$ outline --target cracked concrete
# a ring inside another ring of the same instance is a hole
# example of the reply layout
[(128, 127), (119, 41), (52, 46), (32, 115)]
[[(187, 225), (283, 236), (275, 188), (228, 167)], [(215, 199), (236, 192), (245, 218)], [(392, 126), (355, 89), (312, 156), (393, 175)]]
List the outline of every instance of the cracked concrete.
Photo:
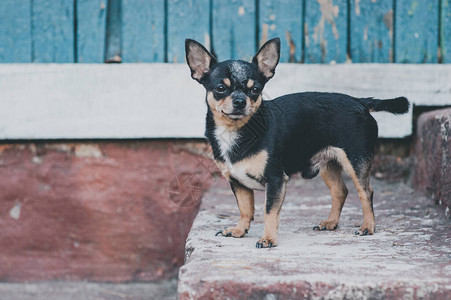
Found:
[(194, 223), (186, 243), (186, 264), (180, 269), (178, 291), (181, 299), (237, 298), (256, 299), (291, 299), (295, 298), (332, 299), (341, 298), (386, 299), (440, 299), (451, 298), (451, 222), (432, 201), (415, 192), (406, 183), (372, 180), (375, 192), (374, 205), (377, 226), (375, 235), (362, 237), (353, 235), (357, 225), (361, 225), (362, 214), (357, 194), (351, 183), (347, 181), (350, 193), (344, 207), (338, 231), (313, 232), (312, 227), (328, 216), (331, 202), (327, 189), (320, 179), (309, 180), (291, 179), (281, 215), (278, 246), (271, 249), (256, 249), (255, 244), (263, 231), (263, 193), (256, 194), (256, 216), (248, 234), (243, 238), (215, 236), (217, 230), (234, 225), (240, 217), (232, 192), (222, 179), (218, 180), (204, 197), (201, 210)]

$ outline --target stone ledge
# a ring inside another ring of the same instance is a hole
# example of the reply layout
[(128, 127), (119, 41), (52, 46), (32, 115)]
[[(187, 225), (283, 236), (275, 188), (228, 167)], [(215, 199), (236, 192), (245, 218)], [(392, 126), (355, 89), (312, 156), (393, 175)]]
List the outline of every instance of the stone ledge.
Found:
[[(187, 64), (142, 63), (126, 64), (0, 64), (0, 139), (56, 139), (79, 138), (83, 139), (106, 138), (203, 138), (206, 108), (204, 89), (190, 78)], [(451, 105), (451, 65), (447, 64), (315, 64), (292, 64), (282, 63), (277, 67), (276, 76), (269, 81), (264, 91), (264, 99), (270, 99), (293, 92), (308, 91), (339, 92), (358, 97), (372, 97), (386, 99), (401, 96), (406, 96), (413, 105)], [(373, 114), (379, 124), (379, 136), (389, 138), (398, 138), (412, 135), (412, 109), (408, 114), (397, 116), (382, 112)], [(176, 88), (168, 88), (169, 81)]]
[(173, 279), (149, 283), (129, 283), (125, 284), (111, 283), (73, 282), (51, 282), (29, 283), (0, 283), (0, 294), (2, 299), (17, 300), (77, 300), (81, 299), (86, 300), (116, 300), (121, 299), (146, 300), (151, 299), (172, 300), (176, 299), (177, 280)]
[(291, 299), (295, 298), (332, 299), (348, 298), (373, 299), (446, 299), (451, 297), (451, 269), (449, 265), (449, 246), (447, 239), (451, 231), (450, 221), (443, 216), (443, 212), (426, 198), (416, 193), (405, 184), (373, 180), (377, 229), (374, 236), (359, 237), (352, 234), (363, 219), (356, 191), (348, 181), (350, 194), (344, 207), (339, 229), (333, 232), (316, 232), (311, 228), (328, 215), (331, 201), (327, 189), (320, 179), (308, 181), (294, 179), (290, 183), (282, 212), (278, 247), (270, 249), (256, 249), (255, 244), (263, 230), (263, 196), (260, 192), (256, 197), (256, 216), (248, 235), (240, 239), (213, 236), (217, 230), (235, 224), (239, 215), (232, 193), (226, 184), (216, 182), (205, 196), (200, 212), (196, 218), (186, 244), (186, 264), (180, 269), (178, 290), (180, 299), (207, 299), (218, 298), (241, 299)]
[(451, 215), (450, 211), (451, 205), (451, 108), (426, 112), (420, 116), (417, 123), (417, 137), (415, 151), (415, 174), (413, 180), (413, 185), (416, 189), (425, 193), (433, 199), (438, 204), (442, 205), (445, 209), (447, 216)]

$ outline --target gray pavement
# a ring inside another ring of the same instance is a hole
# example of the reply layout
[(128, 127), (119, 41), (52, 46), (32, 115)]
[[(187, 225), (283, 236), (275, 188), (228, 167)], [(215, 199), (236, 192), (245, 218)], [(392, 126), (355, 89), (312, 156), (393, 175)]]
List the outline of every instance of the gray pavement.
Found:
[(336, 231), (313, 231), (312, 227), (328, 216), (331, 202), (328, 190), (320, 178), (308, 181), (293, 178), (288, 186), (287, 197), (282, 208), (278, 246), (270, 249), (256, 249), (255, 244), (263, 231), (263, 208), (264, 196), (261, 192), (256, 195), (256, 216), (248, 235), (242, 238), (215, 236), (217, 230), (234, 225), (240, 216), (229, 187), (220, 179), (205, 195), (202, 206), (187, 240), (186, 251), (187, 263), (180, 269), (178, 290), (181, 299), (201, 298), (294, 299), (304, 298), (319, 299), (451, 299), (451, 221), (432, 201), (415, 192), (406, 183), (372, 180), (375, 193), (374, 200), (377, 227), (374, 236), (355, 236), (354, 232), (362, 221), (362, 214), (356, 190), (348, 179), (347, 185), (350, 192), (344, 207), (339, 227)]
[(122, 284), (82, 282), (52, 282), (30, 283), (0, 283), (0, 299), (3, 300), (120, 300), (169, 299), (176, 299), (176, 293), (177, 281), (176, 279), (152, 283), (138, 283)]

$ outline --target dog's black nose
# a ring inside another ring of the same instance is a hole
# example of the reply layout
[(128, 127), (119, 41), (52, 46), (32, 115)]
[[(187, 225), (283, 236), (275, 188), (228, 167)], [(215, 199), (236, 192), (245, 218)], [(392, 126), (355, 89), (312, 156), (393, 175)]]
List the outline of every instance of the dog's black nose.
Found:
[(233, 99), (233, 107), (237, 109), (243, 109), (246, 105), (246, 100), (241, 98), (235, 98), (237, 99)]

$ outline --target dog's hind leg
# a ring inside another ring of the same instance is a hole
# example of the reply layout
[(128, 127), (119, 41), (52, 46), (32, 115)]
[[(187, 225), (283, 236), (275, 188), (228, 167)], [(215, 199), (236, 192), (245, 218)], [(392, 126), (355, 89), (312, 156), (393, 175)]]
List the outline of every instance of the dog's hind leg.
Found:
[(372, 159), (367, 158), (361, 161), (358, 165), (356, 169), (356, 176), (362, 188), (365, 195), (363, 202), (359, 191), (359, 197), (362, 204), (362, 208), (364, 216), (364, 222), (360, 229), (355, 232), (356, 235), (362, 235), (373, 234), (375, 231), (375, 220), (373, 204), (373, 189), (370, 183), (370, 171)]
[(352, 164), (343, 150), (340, 148), (337, 152), (337, 158), (344, 169), (350, 176), (354, 183), (358, 192), (363, 212), (363, 225), (354, 233), (357, 235), (372, 235), (375, 231), (375, 218), (373, 208), (373, 190), (369, 181), (370, 179), (370, 172), (372, 157), (361, 158)]
[(314, 227), (314, 230), (335, 230), (338, 226), (340, 215), (348, 193), (348, 191), (342, 177), (342, 167), (334, 160), (330, 161), (321, 169), (320, 174), (325, 183), (330, 190), (331, 195), (332, 199), (332, 207), (329, 216), (326, 220), (321, 221), (319, 225)]

